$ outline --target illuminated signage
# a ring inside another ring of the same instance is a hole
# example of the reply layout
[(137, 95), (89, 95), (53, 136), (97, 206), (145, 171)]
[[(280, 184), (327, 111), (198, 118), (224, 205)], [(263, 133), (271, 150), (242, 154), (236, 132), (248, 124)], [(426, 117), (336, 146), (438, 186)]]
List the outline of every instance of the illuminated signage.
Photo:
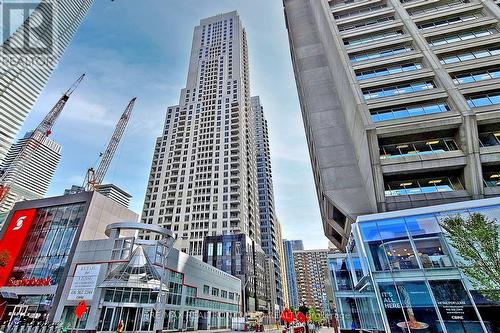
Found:
[(2, 253), (2, 257), (5, 258), (5, 262), (0, 265), (0, 286), (3, 286), (7, 284), (9, 276), (22, 249), (28, 233), (36, 213), (36, 209), (31, 209), (21, 210), (14, 212), (6, 231), (3, 237), (0, 241), (0, 252)]

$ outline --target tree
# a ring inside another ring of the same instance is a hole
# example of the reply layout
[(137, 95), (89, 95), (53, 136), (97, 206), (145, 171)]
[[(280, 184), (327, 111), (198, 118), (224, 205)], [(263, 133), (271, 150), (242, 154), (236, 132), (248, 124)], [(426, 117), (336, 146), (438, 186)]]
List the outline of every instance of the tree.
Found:
[(486, 298), (496, 301), (500, 301), (500, 244), (498, 227), (496, 219), (490, 219), (480, 213), (474, 213), (469, 215), (466, 219), (459, 215), (448, 216), (442, 220), (440, 224), (447, 233), (452, 247), (456, 249), (458, 256), (458, 266), (471, 281), (475, 288), (483, 294)]
[(0, 253), (0, 267), (2, 268), (7, 266), (7, 264), (11, 259), (9, 252), (6, 250), (1, 250)]
[(317, 313), (315, 308), (310, 308), (308, 312), (309, 320), (309, 321), (313, 323), (317, 326), (321, 325), (324, 321), (324, 318), (318, 313)]

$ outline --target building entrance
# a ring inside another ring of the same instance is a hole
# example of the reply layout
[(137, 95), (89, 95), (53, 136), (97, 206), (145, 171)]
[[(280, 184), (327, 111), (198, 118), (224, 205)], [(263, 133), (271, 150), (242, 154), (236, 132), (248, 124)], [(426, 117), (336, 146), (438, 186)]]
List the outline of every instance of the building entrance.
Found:
[(123, 320), (124, 326), (124, 332), (152, 332), (155, 320), (156, 312), (152, 307), (143, 307), (139, 308), (133, 307), (103, 307), (101, 314), (101, 318), (99, 326), (99, 330), (103, 332), (116, 332), (119, 322)]

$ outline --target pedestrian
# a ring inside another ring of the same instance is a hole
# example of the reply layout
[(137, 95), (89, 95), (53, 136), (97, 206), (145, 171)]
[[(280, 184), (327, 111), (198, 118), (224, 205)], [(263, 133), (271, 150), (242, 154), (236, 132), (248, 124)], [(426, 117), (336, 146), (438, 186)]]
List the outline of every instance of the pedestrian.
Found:
[(351, 326), (351, 331), (354, 332), (356, 332), (356, 328), (357, 328), (356, 324), (353, 320)]
[(119, 333), (123, 333), (124, 331), (124, 323), (122, 319), (121, 318), (118, 324), (116, 332)]

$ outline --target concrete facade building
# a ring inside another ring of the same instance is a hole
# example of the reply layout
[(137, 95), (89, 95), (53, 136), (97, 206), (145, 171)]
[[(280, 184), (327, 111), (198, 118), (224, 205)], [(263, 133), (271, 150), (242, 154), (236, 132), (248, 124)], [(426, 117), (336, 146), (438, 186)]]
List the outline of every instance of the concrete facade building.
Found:
[[(34, 11), (12, 34), (3, 36), (0, 51), (2, 55), (2, 65), (0, 71), (0, 86), (4, 88), (0, 92), (0, 163), (4, 159), (19, 130), (64, 52), (93, 4), (94, 0), (49, 0), (40, 2)], [(12, 14), (8, 9), (12, 7), (12, 13), (19, 14), (20, 10), (26, 15), (28, 11), (26, 6), (32, 6), (34, 1), (2, 3), (4, 18)], [(52, 49), (46, 54), (34, 54), (25, 48), (25, 34), (29, 34), (29, 38), (33, 44), (41, 41)], [(4, 34), (8, 29), (4, 27)]]
[(358, 215), (440, 204), (500, 195), (500, 184), (497, 180), (500, 160), (499, 76), (500, 38), (498, 27), (500, 9), (494, 1), (444, 0), (433, 1), (403, 0), (338, 1), (334, 0), (284, 0), (284, 7), (294, 69), (325, 234), (340, 249), (345, 249), (351, 226)]
[(0, 291), (13, 293), (17, 296), (9, 299), (4, 292), (2, 302), (6, 309), (2, 315), (8, 317), (19, 315), (33, 316), (33, 319), (52, 322), (55, 309), (52, 305), (57, 303), (60, 297), (60, 293), (69, 273), (69, 264), (78, 244), (89, 240), (106, 239), (105, 232), (107, 224), (121, 221), (137, 221), (138, 215), (96, 192), (85, 192), (78, 194), (17, 202), (9, 214), (2, 228), (0, 242), (0, 249), (8, 253), (11, 259), (8, 264), (1, 268)]
[(251, 103), (252, 112), (255, 118), (256, 159), (257, 169), (258, 198), (260, 219), (261, 245), (264, 251), (274, 264), (273, 271), (275, 275), (274, 282), (275, 289), (272, 293), (276, 296), (273, 302), (280, 308), (284, 306), (282, 278), (280, 249), (281, 243), (279, 233), (278, 221), (275, 206), (269, 140), (267, 121), (264, 115), (264, 109), (261, 103), (259, 96), (252, 96)]
[(128, 208), (132, 196), (126, 192), (124, 190), (113, 184), (101, 184), (103, 185), (98, 185), (96, 191), (118, 203)]
[(298, 299), (299, 305), (304, 304), (309, 307), (315, 308), (317, 312), (322, 314), (326, 318), (330, 318), (330, 306), (329, 297), (333, 302), (333, 295), (331, 289), (327, 259), (330, 250), (326, 249), (324, 250), (305, 250), (293, 251), (293, 256), (297, 288)]
[[(120, 320), (124, 321), (125, 331), (145, 332), (223, 329), (230, 327), (231, 320), (240, 310), (241, 280), (171, 247), (174, 240), (171, 232), (158, 226), (137, 223), (138, 216), (120, 204), (96, 192), (83, 192), (76, 194), (17, 203), (2, 231), (0, 250), (8, 252), (14, 259), (1, 269), (0, 291), (4, 308), (2, 312), (2, 322), (21, 323), (15, 328), (20, 332), (30, 331), (33, 327), (54, 323), (58, 330), (78, 330), (108, 332), (116, 332)], [(137, 240), (137, 231), (145, 231), (159, 235), (159, 240)], [(87, 303), (87, 310), (79, 321), (75, 315), (75, 308), (83, 299)]]
[(0, 212), (7, 212), (12, 209), (15, 203), (22, 200), (40, 199), (44, 197), (49, 187), (61, 157), (61, 146), (57, 143), (47, 137), (42, 139), (36, 149), (28, 160), (20, 160), (14, 161), (28, 141), (32, 132), (28, 132), (25, 136), (16, 143), (12, 145), (2, 164), (1, 169), (5, 174), (5, 181), (15, 180), (5, 198), (0, 205)]
[[(200, 20), (200, 25), (195, 27), (186, 88), (182, 89), (179, 105), (168, 108), (162, 136), (157, 139), (145, 199), (142, 217), (142, 223), (159, 225), (171, 230), (179, 239), (175, 245), (182, 251), (201, 258), (204, 237), (243, 233), (260, 245), (260, 230), (257, 197), (257, 178), (255, 156), (254, 118), (250, 104), (248, 57), (246, 34), (236, 11)], [(143, 239), (149, 239), (151, 235), (143, 234)]]

